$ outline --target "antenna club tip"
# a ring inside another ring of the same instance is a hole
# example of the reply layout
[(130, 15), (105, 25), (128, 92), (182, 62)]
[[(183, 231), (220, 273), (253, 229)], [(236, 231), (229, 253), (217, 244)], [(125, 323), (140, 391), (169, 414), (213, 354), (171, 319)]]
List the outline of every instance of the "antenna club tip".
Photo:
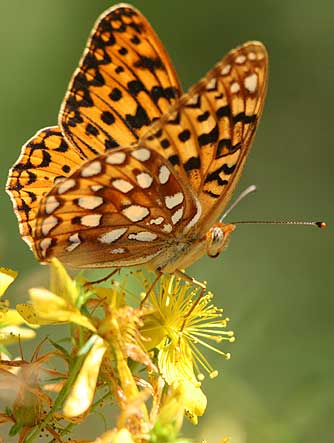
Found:
[(316, 222), (315, 225), (321, 229), (323, 229), (327, 227), (327, 224), (325, 222), (321, 221), (320, 222)]

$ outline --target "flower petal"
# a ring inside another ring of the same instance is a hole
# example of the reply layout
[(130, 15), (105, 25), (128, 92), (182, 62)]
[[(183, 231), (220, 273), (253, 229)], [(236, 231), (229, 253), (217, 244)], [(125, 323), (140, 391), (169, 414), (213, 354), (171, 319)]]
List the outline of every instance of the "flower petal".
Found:
[(0, 329), (0, 344), (5, 345), (15, 343), (19, 340), (17, 339), (24, 340), (31, 339), (35, 337), (36, 333), (32, 330), (31, 329), (14, 326), (7, 326), (5, 327)]
[(11, 283), (14, 281), (18, 274), (17, 272), (7, 268), (1, 267), (0, 268), (0, 297), (3, 296), (3, 295)]
[(184, 406), (186, 415), (191, 422), (191, 423), (196, 424), (198, 423), (198, 416), (202, 416), (206, 409), (207, 403), (207, 399), (204, 393), (199, 387), (195, 387), (194, 384), (186, 380), (181, 381), (183, 382), (179, 382), (183, 385), (184, 391)]
[(41, 324), (45, 324), (46, 320), (49, 324), (56, 323), (75, 323), (85, 327), (95, 332), (95, 328), (89, 320), (89, 319), (80, 313), (80, 311), (73, 306), (67, 303), (64, 299), (45, 289), (41, 288), (31, 288), (29, 292), (33, 308), (37, 316), (37, 318), (42, 320)]
[(75, 282), (71, 279), (66, 270), (59, 260), (52, 258), (50, 266), (50, 291), (62, 298), (66, 301), (74, 306), (76, 305), (76, 301), (78, 297), (79, 293), (76, 287)]
[(84, 413), (91, 405), (94, 395), (98, 376), (103, 357), (107, 349), (107, 345), (102, 338), (98, 337), (88, 354), (77, 377), (71, 392), (64, 405), (64, 414), (68, 417), (75, 417)]

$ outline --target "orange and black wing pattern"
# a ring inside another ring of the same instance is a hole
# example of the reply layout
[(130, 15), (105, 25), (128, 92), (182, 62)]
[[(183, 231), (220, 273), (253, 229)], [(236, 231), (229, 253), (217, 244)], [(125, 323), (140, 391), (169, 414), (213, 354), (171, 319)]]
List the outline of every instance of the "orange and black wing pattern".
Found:
[(23, 146), (21, 154), (18, 160), (9, 172), (6, 189), (10, 196), (13, 203), (15, 213), (18, 219), (21, 236), (28, 244), (32, 249), (34, 246), (34, 241), (35, 223), (39, 205), (42, 196), (48, 192), (57, 181), (61, 181), (79, 167), (86, 159), (75, 150), (67, 143), (58, 127), (49, 127), (41, 130), (30, 140)]
[(175, 71), (165, 49), (149, 23), (139, 11), (128, 5), (114, 6), (102, 15), (97, 21), (77, 70), (72, 79), (59, 116), (59, 123), (67, 140), (89, 158), (89, 153), (97, 154), (118, 146), (130, 146), (145, 132), (152, 122), (163, 115), (181, 94), (181, 88)]
[(241, 174), (258, 123), (261, 116), (267, 89), (268, 57), (265, 47), (259, 42), (248, 42), (230, 52), (201, 80), (190, 89), (159, 121), (155, 122), (145, 135), (140, 139), (139, 144), (158, 151), (168, 159), (198, 198), (201, 204), (202, 218), (199, 226), (201, 231), (206, 232), (217, 219), (228, 202)]

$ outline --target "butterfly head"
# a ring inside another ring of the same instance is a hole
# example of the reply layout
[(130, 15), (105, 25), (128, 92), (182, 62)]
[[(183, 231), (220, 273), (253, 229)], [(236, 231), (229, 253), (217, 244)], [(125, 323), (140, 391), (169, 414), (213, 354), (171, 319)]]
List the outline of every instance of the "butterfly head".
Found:
[(225, 249), (229, 241), (231, 233), (235, 230), (235, 224), (225, 224), (220, 222), (216, 222), (210, 229), (206, 235), (206, 241), (207, 255), (212, 258), (218, 257), (221, 252)]

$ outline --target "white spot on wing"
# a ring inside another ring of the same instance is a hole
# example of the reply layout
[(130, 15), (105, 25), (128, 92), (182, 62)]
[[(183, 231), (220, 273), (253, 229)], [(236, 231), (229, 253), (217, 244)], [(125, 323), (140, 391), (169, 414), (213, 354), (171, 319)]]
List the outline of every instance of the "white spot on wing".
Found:
[(217, 81), (216, 78), (213, 78), (207, 83), (206, 88), (208, 90), (210, 90), (216, 88)]
[(132, 205), (122, 210), (122, 212), (130, 221), (135, 222), (143, 220), (150, 212), (149, 212), (148, 208), (138, 205)]
[(168, 181), (170, 176), (170, 172), (168, 168), (164, 165), (162, 165), (159, 170), (159, 175), (158, 177), (160, 184), (166, 184)]
[(45, 203), (45, 211), (48, 215), (55, 211), (60, 205), (60, 204), (57, 199), (53, 196), (48, 196)]
[(39, 244), (41, 251), (41, 253), (42, 257), (46, 257), (47, 250), (50, 246), (52, 242), (52, 239), (50, 238), (45, 238), (41, 240)]
[(90, 188), (93, 192), (96, 192), (104, 188), (104, 186), (100, 185), (91, 185)]
[(88, 196), (84, 197), (80, 197), (78, 200), (78, 206), (82, 207), (80, 208), (91, 210), (96, 208), (102, 204), (103, 202), (103, 198), (99, 196)]
[(166, 208), (171, 209), (180, 204), (184, 200), (184, 196), (182, 192), (179, 192), (171, 196), (166, 196), (165, 199)]
[(110, 252), (113, 254), (121, 254), (125, 252), (125, 249), (123, 248), (114, 248), (116, 249), (112, 249)]
[(249, 52), (248, 55), (248, 59), (252, 61), (256, 59), (256, 54), (253, 52)]
[(164, 220), (164, 218), (162, 217), (158, 217), (154, 219), (152, 219), (150, 220), (150, 224), (160, 225)]
[(254, 73), (245, 78), (244, 83), (245, 87), (250, 93), (254, 93), (256, 91), (257, 87), (258, 78), (256, 74), (257, 73)]
[(162, 231), (168, 233), (172, 232), (173, 228), (171, 224), (165, 224), (163, 227)]
[(127, 180), (121, 179), (116, 179), (111, 182), (111, 183), (113, 187), (123, 193), (127, 193), (132, 190), (134, 186), (129, 182)]
[(199, 102), (199, 96), (200, 95), (196, 94), (194, 96), (187, 100), (187, 105), (197, 105)]
[(109, 244), (119, 239), (127, 230), (127, 228), (121, 228), (117, 229), (114, 229), (101, 235), (98, 237), (98, 241), (102, 243)]
[(91, 163), (83, 168), (82, 168), (81, 172), (81, 176), (84, 177), (91, 177), (100, 174), (102, 170), (102, 167), (101, 162), (96, 160)]
[(221, 70), (221, 74), (224, 75), (228, 75), (230, 73), (232, 66), (229, 64), (225, 65)]
[(74, 233), (76, 234), (72, 234), (69, 238), (70, 243), (72, 243), (65, 249), (69, 252), (73, 251), (75, 249), (81, 244), (81, 240), (79, 236), (79, 233)]
[(60, 185), (58, 187), (58, 194), (62, 194), (68, 191), (74, 187), (75, 187), (76, 183), (77, 182), (73, 179), (67, 179), (69, 180), (62, 181)]
[(45, 237), (58, 223), (58, 218), (54, 216), (49, 216), (43, 220), (41, 230), (42, 228), (42, 233)]
[(131, 155), (138, 160), (143, 162), (148, 160), (149, 159), (151, 154), (149, 150), (145, 148), (141, 148), (132, 152)]
[(133, 233), (129, 234), (128, 237), (131, 240), (135, 240), (145, 242), (149, 242), (155, 240), (157, 237), (158, 236), (154, 233), (147, 231), (140, 231), (142, 232)]
[(144, 172), (140, 172), (136, 177), (137, 182), (139, 186), (143, 189), (146, 189), (150, 187), (153, 181), (153, 180), (152, 176), (148, 173)]
[(66, 178), (62, 176), (58, 176), (60, 177), (56, 177), (53, 182), (54, 184), (58, 184), (64, 181), (65, 179), (66, 181)]
[(108, 155), (106, 159), (106, 163), (113, 165), (118, 165), (124, 163), (124, 162), (126, 158), (126, 154), (123, 152), (115, 152), (115, 153)]
[(172, 216), (171, 218), (174, 225), (178, 223), (182, 218), (184, 210), (184, 208), (182, 207), (176, 211), (175, 212)]
[(242, 54), (238, 56), (237, 56), (235, 60), (236, 63), (239, 64), (243, 64), (246, 60), (246, 56)]
[(92, 215), (88, 215), (81, 217), (81, 224), (88, 227), (96, 227), (100, 225), (102, 214), (90, 214)]
[(236, 93), (240, 90), (240, 86), (239, 83), (235, 82), (233, 82), (230, 87), (231, 94), (232, 93)]

